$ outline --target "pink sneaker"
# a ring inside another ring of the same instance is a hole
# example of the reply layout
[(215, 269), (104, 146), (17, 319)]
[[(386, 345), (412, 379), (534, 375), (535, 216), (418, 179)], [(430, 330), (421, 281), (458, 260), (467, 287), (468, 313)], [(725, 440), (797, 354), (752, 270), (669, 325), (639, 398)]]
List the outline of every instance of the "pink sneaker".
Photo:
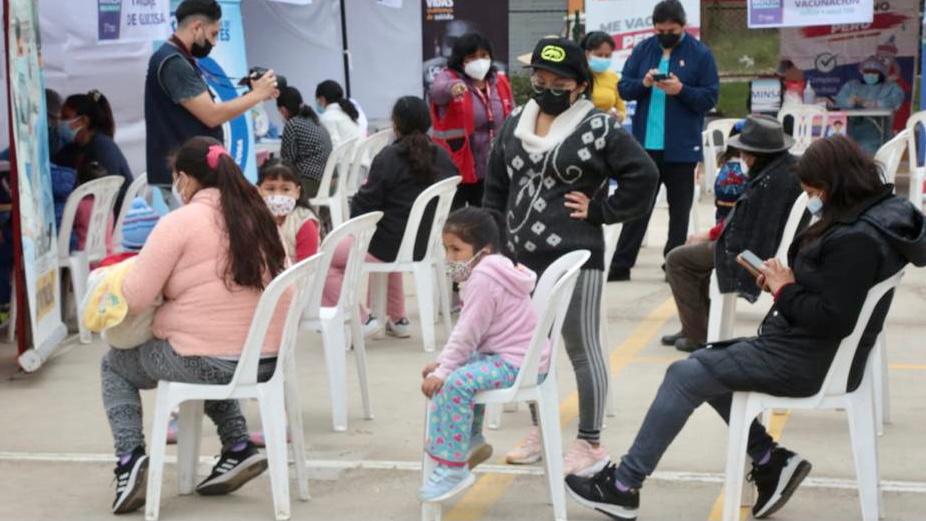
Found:
[(575, 440), (564, 458), (563, 471), (564, 475), (576, 475), (582, 477), (590, 477), (600, 471), (610, 462), (610, 458), (606, 450), (601, 446), (595, 448), (588, 442), (584, 440)]
[(506, 461), (508, 464), (521, 465), (533, 464), (541, 460), (543, 453), (542, 449), (540, 429), (537, 427), (531, 427), (526, 437), (514, 448), (509, 451), (506, 455)]

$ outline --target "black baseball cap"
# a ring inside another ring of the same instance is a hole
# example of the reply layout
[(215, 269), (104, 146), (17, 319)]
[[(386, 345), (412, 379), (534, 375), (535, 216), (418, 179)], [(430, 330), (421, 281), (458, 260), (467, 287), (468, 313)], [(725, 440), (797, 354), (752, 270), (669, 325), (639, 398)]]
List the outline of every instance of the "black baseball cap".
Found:
[(220, 4), (215, 0), (184, 0), (177, 8), (175, 14), (178, 24), (189, 16), (198, 15), (204, 16), (213, 21), (221, 20), (222, 10)]
[(576, 43), (564, 38), (557, 37), (540, 39), (533, 52), (530, 65), (524, 66), (526, 68), (546, 70), (560, 76), (574, 79), (579, 82), (585, 82), (589, 81), (587, 69), (587, 59), (583, 50)]

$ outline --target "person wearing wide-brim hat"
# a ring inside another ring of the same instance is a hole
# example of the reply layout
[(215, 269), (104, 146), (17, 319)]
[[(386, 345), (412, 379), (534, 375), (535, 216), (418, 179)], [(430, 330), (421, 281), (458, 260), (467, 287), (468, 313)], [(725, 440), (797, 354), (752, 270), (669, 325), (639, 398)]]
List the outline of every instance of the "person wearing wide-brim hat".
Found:
[[(887, 65), (875, 56), (871, 56), (863, 61), (859, 66), (861, 81), (857, 79), (852, 80), (843, 85), (835, 99), (836, 104), (839, 108), (848, 109), (887, 109), (895, 113), (903, 104), (905, 99), (905, 94), (902, 88), (894, 81), (889, 78)], [(886, 138), (879, 129), (875, 122), (867, 118), (849, 118), (847, 134), (859, 143), (868, 153), (875, 154)]]
[(706, 342), (709, 307), (709, 282), (712, 271), (716, 268), (721, 293), (736, 293), (753, 302), (760, 294), (752, 276), (736, 263), (736, 255), (747, 249), (764, 259), (774, 256), (792, 205), (800, 192), (800, 185), (791, 171), (796, 159), (788, 151), (794, 143), (794, 139), (785, 134), (781, 124), (772, 117), (755, 115), (746, 119), (741, 132), (730, 139), (728, 145), (739, 150), (749, 179), (745, 191), (738, 199), (726, 219), (707, 232), (690, 237), (686, 244), (672, 251), (667, 258), (667, 277), (673, 292), (682, 326), (680, 332), (662, 337), (663, 344), (688, 352)]
[[(607, 397), (608, 369), (600, 347), (599, 312), (604, 275), (604, 243), (601, 225), (643, 217), (655, 195), (658, 171), (642, 147), (609, 115), (596, 109), (588, 97), (592, 79), (585, 53), (576, 43), (559, 37), (542, 39), (536, 46), (530, 60), (532, 99), (514, 111), (494, 141), (486, 176), (484, 206), (506, 215), (505, 241), (508, 252), (539, 275), (563, 254), (580, 249), (590, 250), (592, 256), (582, 268), (563, 328), (564, 343), (577, 376), (579, 400), (579, 433), (565, 457), (565, 472), (590, 473), (607, 464), (607, 452), (598, 444)], [(520, 446), (506, 455), (510, 463), (533, 463), (543, 455), (536, 427)], [(612, 178), (620, 187), (609, 197), (606, 188)]]

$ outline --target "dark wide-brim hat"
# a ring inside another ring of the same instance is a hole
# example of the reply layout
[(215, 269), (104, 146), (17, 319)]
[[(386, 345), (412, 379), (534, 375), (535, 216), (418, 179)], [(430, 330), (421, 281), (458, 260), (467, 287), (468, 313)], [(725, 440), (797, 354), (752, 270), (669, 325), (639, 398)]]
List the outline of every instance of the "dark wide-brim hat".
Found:
[(792, 137), (785, 134), (782, 124), (776, 119), (769, 116), (759, 115), (752, 115), (747, 118), (741, 133), (729, 139), (728, 146), (747, 152), (758, 153), (774, 153), (786, 151), (792, 147), (795, 141)]

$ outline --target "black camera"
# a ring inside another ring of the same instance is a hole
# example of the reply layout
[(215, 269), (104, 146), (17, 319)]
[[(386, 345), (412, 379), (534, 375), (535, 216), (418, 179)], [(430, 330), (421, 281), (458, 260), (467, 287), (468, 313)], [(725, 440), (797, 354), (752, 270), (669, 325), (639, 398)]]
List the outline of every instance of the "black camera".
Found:
[[(245, 86), (252, 90), (253, 87), (252, 83), (265, 75), (270, 70), (263, 67), (256, 67), (251, 68), (246, 76), (238, 82), (238, 86)], [(287, 81), (285, 77), (280, 75), (276, 75), (277, 85), (278, 90), (283, 91), (287, 86)]]

